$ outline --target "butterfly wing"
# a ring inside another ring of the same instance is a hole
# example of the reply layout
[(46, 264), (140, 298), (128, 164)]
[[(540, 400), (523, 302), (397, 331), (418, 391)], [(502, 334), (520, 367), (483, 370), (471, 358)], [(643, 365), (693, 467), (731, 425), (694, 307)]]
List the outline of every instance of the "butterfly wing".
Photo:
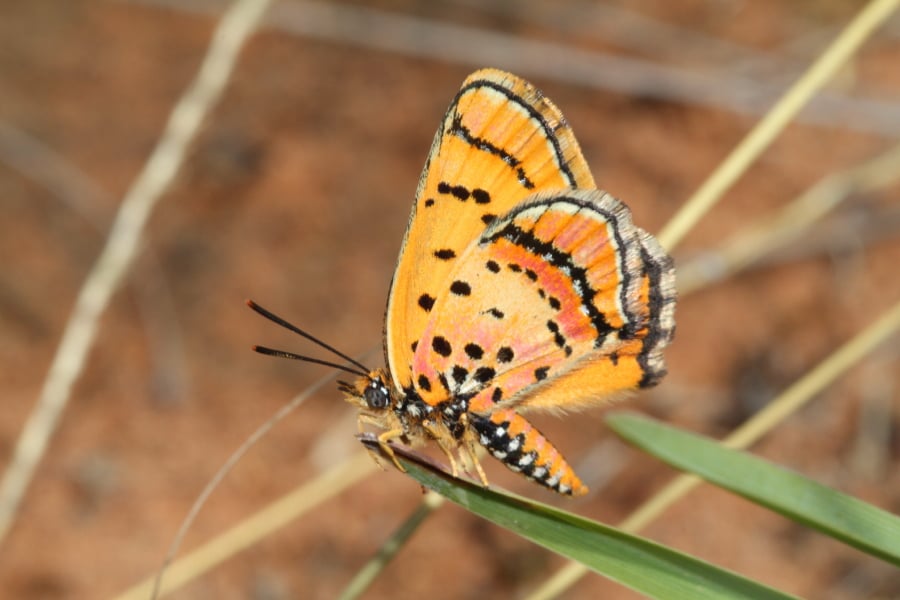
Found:
[(650, 235), (633, 225), (628, 208), (608, 194), (597, 190), (566, 190), (535, 195), (496, 220), (455, 259), (448, 278), (434, 290), (436, 301), (412, 359), (413, 387), (426, 402), (435, 406), (449, 397), (467, 402), (460, 410), (486, 415), (498, 409), (576, 409), (590, 406), (628, 390), (654, 385), (665, 372), (662, 351), (673, 334), (675, 296), (673, 263)]
[(413, 345), (420, 340), (438, 297), (446, 291), (448, 279), (458, 257), (486, 227), (529, 195), (538, 191), (594, 187), (594, 182), (571, 130), (558, 109), (528, 82), (502, 71), (485, 68), (469, 76), (451, 104), (437, 133), (421, 177), (388, 300), (385, 323), (385, 355), (397, 389), (408, 389), (412, 379)]

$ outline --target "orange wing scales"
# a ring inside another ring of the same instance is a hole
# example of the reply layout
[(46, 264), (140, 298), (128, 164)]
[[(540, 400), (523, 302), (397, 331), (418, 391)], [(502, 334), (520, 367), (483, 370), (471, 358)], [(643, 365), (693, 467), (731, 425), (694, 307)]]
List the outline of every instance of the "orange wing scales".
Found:
[(557, 108), (526, 81), (490, 68), (471, 74), (451, 104), (437, 133), (420, 181), (388, 301), (385, 326), (386, 372), (374, 372), (343, 389), (361, 410), (360, 422), (386, 429), (380, 440), (399, 439), (412, 444), (434, 439), (457, 467), (451, 449), (473, 460), (486, 484), (473, 449), (479, 443), (507, 467), (561, 494), (581, 494), (587, 490), (557, 449), (521, 415), (526, 410), (574, 410), (593, 406), (630, 391), (656, 384), (666, 372), (662, 351), (674, 335), (674, 265), (653, 237), (634, 225), (627, 206), (596, 188), (573, 134)]
[(420, 181), (389, 297), (385, 333), (385, 354), (395, 385), (400, 389), (410, 384), (405, 377), (412, 359), (411, 345), (420, 338), (428, 316), (420, 307), (432, 303), (439, 293), (437, 286), (446, 280), (453, 265), (453, 258), (440, 258), (459, 254), (484, 230), (485, 226), (507, 212), (533, 192), (571, 188), (594, 188), (594, 183), (574, 136), (558, 109), (527, 82), (502, 71), (487, 69), (472, 74), (465, 82), (450, 106), (438, 131)]

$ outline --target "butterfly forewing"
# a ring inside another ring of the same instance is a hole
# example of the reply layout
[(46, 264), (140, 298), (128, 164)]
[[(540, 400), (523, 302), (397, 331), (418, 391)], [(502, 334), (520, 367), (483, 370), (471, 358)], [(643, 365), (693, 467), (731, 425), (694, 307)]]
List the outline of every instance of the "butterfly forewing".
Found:
[(594, 183), (573, 134), (556, 107), (527, 82), (501, 71), (487, 69), (476, 72), (468, 78), (452, 103), (438, 132), (421, 179), (389, 296), (385, 327), (385, 350), (390, 372), (398, 389), (408, 388), (412, 378), (413, 346), (418, 343), (439, 297), (446, 292), (451, 271), (466, 248), (492, 223), (536, 191), (575, 188), (594, 188)]
[(675, 295), (673, 262), (652, 237), (632, 223), (629, 208), (595, 186), (574, 136), (557, 108), (528, 83), (508, 73), (487, 69), (471, 74), (451, 104), (438, 131), (422, 175), (388, 299), (385, 326), (385, 351), (392, 391), (382, 370), (370, 373), (344, 392), (360, 409), (360, 424), (384, 428), (379, 440), (385, 453), (391, 455), (388, 440), (415, 444), (433, 440), (448, 456), (454, 475), (459, 470), (454, 451), (477, 468), (481, 481), (488, 484), (474, 448), (478, 443), (509, 468), (561, 494), (583, 494), (588, 490), (553, 444), (521, 414), (529, 409), (562, 410), (588, 407), (634, 389), (654, 385), (665, 373), (662, 351), (673, 335)]

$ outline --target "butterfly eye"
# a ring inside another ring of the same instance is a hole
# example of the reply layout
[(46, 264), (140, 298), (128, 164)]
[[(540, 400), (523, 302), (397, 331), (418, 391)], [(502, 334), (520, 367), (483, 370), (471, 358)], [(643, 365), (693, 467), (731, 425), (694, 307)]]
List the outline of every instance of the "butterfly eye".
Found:
[(390, 397), (388, 389), (384, 385), (379, 382), (374, 381), (364, 390), (364, 398), (369, 408), (374, 409), (384, 409), (390, 404)]

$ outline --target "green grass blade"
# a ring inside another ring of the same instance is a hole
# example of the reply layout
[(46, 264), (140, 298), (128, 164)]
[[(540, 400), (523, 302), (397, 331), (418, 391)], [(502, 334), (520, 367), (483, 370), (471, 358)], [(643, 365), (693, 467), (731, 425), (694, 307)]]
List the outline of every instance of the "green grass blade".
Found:
[(712, 440), (676, 429), (644, 417), (630, 414), (618, 414), (608, 417), (607, 422), (619, 435), (676, 468), (691, 472), (713, 484), (724, 488), (868, 553), (900, 566), (900, 518), (871, 505), (745, 453), (725, 448)]
[[(464, 480), (453, 478), (422, 457), (403, 449), (394, 447), (396, 454), (410, 475), (420, 483), (470, 511), (527, 539), (568, 558), (581, 562), (598, 573), (650, 597), (677, 600), (728, 599), (733, 598), (780, 599), (793, 597), (776, 590), (650, 541), (528, 499), (487, 489)], [(363, 440), (372, 450), (379, 451), (377, 442)]]

